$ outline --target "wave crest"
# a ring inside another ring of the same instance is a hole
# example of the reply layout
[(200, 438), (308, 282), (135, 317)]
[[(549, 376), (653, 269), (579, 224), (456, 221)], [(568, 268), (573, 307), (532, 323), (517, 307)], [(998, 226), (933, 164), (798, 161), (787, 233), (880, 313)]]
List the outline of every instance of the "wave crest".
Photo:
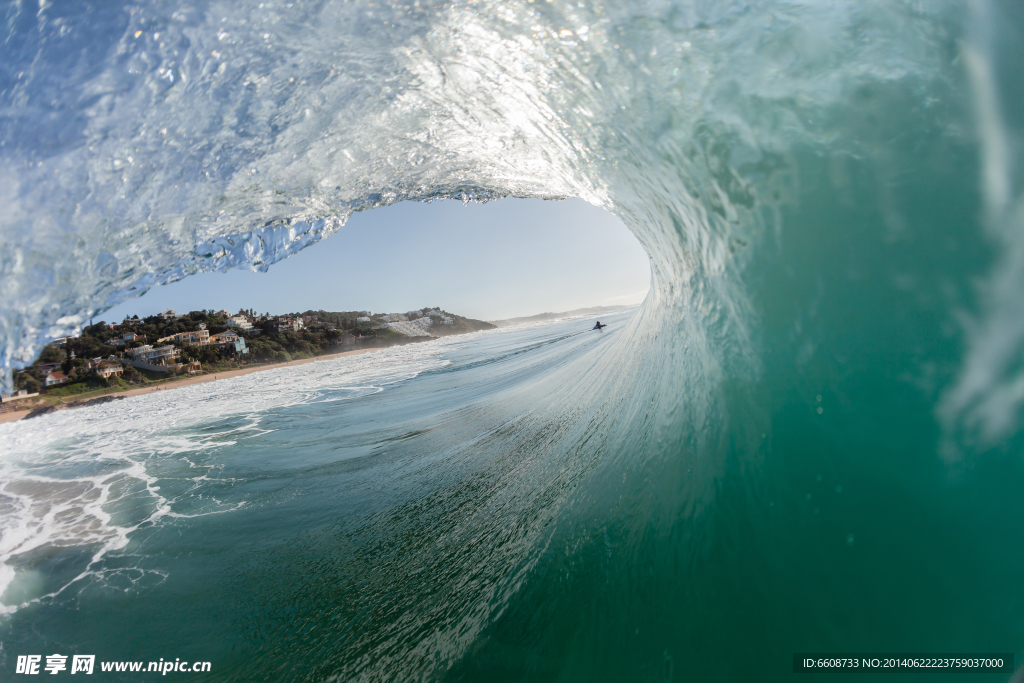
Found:
[(9, 7), (2, 97), (7, 114), (2, 141), (5, 216), (1, 217), (5, 368), (25, 366), (42, 343), (120, 301), (196, 271), (247, 265), (262, 268), (336, 231), (352, 212), (405, 199), (579, 196), (621, 215), (658, 262), (664, 277), (689, 260), (719, 271), (729, 232), (750, 219), (766, 197), (752, 191), (745, 165), (762, 174), (797, 139), (822, 138), (821, 126), (806, 115), (844, 101), (852, 81), (941, 78), (941, 6), (924, 15), (913, 4), (859, 3), (837, 8), (759, 3), (586, 4), (397, 2), (383, 6), (340, 3), (207, 2), (172, 11), (157, 3), (110, 5), (95, 13), (78, 4)]

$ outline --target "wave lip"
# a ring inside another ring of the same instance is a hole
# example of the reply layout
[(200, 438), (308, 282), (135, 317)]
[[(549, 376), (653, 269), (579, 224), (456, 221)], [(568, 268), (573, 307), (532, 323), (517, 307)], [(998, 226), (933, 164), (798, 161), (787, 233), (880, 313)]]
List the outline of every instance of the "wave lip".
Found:
[[(42, 344), (123, 299), (197, 271), (243, 266), (261, 269), (335, 232), (353, 211), (407, 199), (577, 196), (615, 211), (636, 232), (668, 281), (688, 258), (714, 273), (741, 224), (754, 220), (750, 182), (738, 169), (785, 150), (795, 139), (822, 139), (810, 114), (842, 102), (852, 82), (942, 78), (939, 62), (945, 5), (924, 14), (898, 3), (851, 4), (844, 12), (767, 4), (638, 9), (630, 3), (558, 8), (533, 3), (376, 5), (330, 3), (312, 8), (243, 1), (228, 8), (211, 2), (169, 13), (158, 3), (111, 5), (90, 14), (51, 4), (36, 11), (12, 5), (5, 51), (7, 123), (2, 132), (6, 213), (1, 219), (5, 367), (24, 367)], [(726, 142), (718, 147), (702, 143), (706, 133)]]

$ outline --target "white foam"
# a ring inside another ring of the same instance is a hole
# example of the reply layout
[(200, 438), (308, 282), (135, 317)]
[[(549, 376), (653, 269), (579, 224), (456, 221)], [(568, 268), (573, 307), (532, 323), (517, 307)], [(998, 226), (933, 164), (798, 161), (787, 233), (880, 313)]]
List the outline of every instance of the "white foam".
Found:
[[(221, 449), (268, 431), (260, 424), (269, 413), (299, 404), (357, 399), (449, 364), (439, 353), (458, 342), (442, 340), (388, 349), (369, 354), (331, 359), (138, 396), (97, 406), (53, 413), (39, 418), (0, 425), (0, 595), (0, 613), (10, 613), (31, 602), (53, 596), (86, 579), (110, 580), (112, 570), (104, 570), (101, 560), (107, 555), (127, 547), (135, 530), (171, 519), (228, 513), (241, 507), (244, 502), (214, 499), (201, 493), (209, 482), (233, 483), (220, 475), (223, 465), (216, 456)], [(27, 581), (31, 554), (55, 548), (86, 548), (91, 555), (86, 567), (74, 578), (44, 595), (38, 594), (43, 583)], [(170, 493), (156, 483), (165, 478), (182, 479), (182, 464), (191, 483), (183, 493)], [(130, 570), (129, 586), (139, 582), (141, 569)], [(196, 429), (229, 421), (223, 430)]]

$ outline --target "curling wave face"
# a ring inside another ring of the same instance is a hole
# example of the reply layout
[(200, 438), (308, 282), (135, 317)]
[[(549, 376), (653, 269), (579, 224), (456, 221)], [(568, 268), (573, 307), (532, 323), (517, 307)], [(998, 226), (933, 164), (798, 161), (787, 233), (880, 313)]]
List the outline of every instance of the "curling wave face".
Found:
[[(641, 311), (594, 357), (600, 380), (577, 364), (557, 390), (538, 378), (518, 387), (516, 396), (544, 396), (519, 423), (478, 446), (486, 452), (537, 453), (516, 476), (503, 469), (488, 491), (508, 507), (489, 511), (520, 535), (430, 514), (423, 500), (409, 505), (422, 539), (453, 524), (459, 539), (513, 550), (499, 556), (473, 551), (446, 566), (442, 550), (422, 564), (439, 569), (431, 616), (386, 598), (420, 586), (411, 565), (372, 584), (383, 616), (350, 653), (306, 674), (386, 677), (388, 666), (469, 679), (493, 666), (511, 676), (669, 677), (681, 663), (705, 681), (721, 676), (714, 662), (731, 661), (728, 678), (766, 677), (757, 662), (797, 650), (904, 649), (908, 632), (923, 649), (1018, 649), (1024, 600), (1006, 568), (1024, 568), (1020, 551), (999, 544), (1020, 532), (1020, 420), (1024, 394), (1024, 208), (1021, 173), (1024, 114), (1018, 80), (1024, 19), (1013, 2), (651, 2), (416, 2), (399, 3), (199, 2), (168, 10), (159, 3), (8, 5), (0, 80), (0, 199), (0, 338), (6, 368), (27, 365), (42, 344), (119, 301), (197, 271), (243, 266), (261, 269), (339, 230), (352, 212), (404, 200), (581, 197), (620, 216), (651, 256), (653, 288)], [(929, 603), (929, 591), (963, 591), (951, 617)], [(463, 489), (437, 499), (456, 506), (480, 494)], [(308, 541), (302, 553), (317, 568), (316, 542)], [(334, 612), (342, 622), (359, 608), (345, 603)], [(117, 550), (128, 536), (97, 540)], [(943, 532), (972, 556), (951, 551)], [(539, 482), (558, 471), (551, 491)], [(283, 642), (310, 645), (292, 632)]]

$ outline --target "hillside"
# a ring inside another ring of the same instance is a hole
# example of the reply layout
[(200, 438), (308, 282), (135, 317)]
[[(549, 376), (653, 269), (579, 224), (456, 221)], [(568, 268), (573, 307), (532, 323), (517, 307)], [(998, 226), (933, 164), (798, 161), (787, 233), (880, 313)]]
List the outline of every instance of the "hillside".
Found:
[[(125, 389), (169, 377), (171, 372), (140, 370), (132, 364), (132, 354), (137, 348), (174, 347), (175, 361), (198, 363), (189, 372), (218, 372), (256, 364), (285, 362), (355, 349), (377, 348), (423, 341), (439, 337), (495, 328), (493, 324), (433, 308), (399, 314), (373, 314), (366, 311), (329, 312), (320, 310), (279, 316), (258, 313), (251, 309), (241, 310), (234, 316), (224, 311), (201, 310), (179, 315), (172, 311), (142, 319), (133, 317), (112, 325), (102, 321), (84, 328), (79, 336), (66, 338), (47, 346), (32, 366), (14, 374), (15, 389), (61, 396), (69, 396), (110, 389)], [(402, 320), (420, 321), (411, 335), (381, 326), (396, 317)], [(224, 332), (235, 332), (244, 343), (216, 344), (204, 341)], [(55, 372), (62, 374), (59, 385), (47, 386), (47, 376)], [(194, 332), (192, 337), (171, 337)], [(104, 367), (114, 367), (116, 372), (104, 371)], [(184, 339), (200, 341), (191, 344)]]
[[(399, 314), (373, 313), (366, 311), (330, 312), (321, 310), (290, 314), (292, 317), (314, 318), (321, 322), (331, 323), (340, 329), (376, 330), (378, 334), (389, 331), (380, 329), (382, 325), (392, 321), (397, 315), (404, 321), (413, 321), (424, 318), (432, 318), (431, 324), (424, 328), (424, 336), (442, 337), (495, 328), (497, 326), (485, 321), (464, 317), (436, 307), (426, 307)], [(358, 322), (359, 317), (368, 318), (369, 321)], [(444, 324), (444, 319), (451, 319), (451, 324)]]

